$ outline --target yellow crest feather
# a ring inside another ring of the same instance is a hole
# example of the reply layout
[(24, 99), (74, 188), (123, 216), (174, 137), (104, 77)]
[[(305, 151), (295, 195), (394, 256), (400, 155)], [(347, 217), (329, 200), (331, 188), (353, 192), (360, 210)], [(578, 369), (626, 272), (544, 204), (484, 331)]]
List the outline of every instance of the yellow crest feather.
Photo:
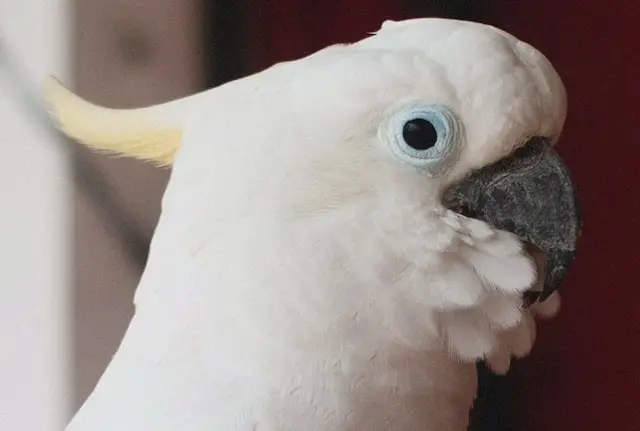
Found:
[(44, 98), (53, 117), (57, 122), (58, 128), (69, 137), (91, 148), (154, 162), (160, 165), (169, 165), (173, 163), (176, 153), (180, 146), (183, 133), (182, 127), (163, 120), (154, 114), (154, 107), (135, 109), (111, 109), (93, 104), (74, 94), (59, 81), (53, 77), (49, 77), (44, 86)]

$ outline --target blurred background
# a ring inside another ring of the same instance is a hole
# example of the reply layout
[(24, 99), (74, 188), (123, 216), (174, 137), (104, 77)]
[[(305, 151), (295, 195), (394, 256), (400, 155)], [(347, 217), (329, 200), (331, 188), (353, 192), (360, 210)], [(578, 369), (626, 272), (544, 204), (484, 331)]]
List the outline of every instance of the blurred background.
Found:
[(564, 78), (570, 97), (569, 119), (559, 149), (570, 167), (582, 196), (586, 224), (579, 257), (563, 291), (564, 309), (560, 317), (542, 326), (539, 340), (532, 356), (517, 364), (511, 376), (496, 383), (496, 394), (503, 408), (489, 414), (492, 430), (640, 430), (640, 291), (635, 271), (640, 267), (637, 162), (639, 154), (635, 126), (640, 119), (637, 102), (640, 98), (638, 31), (639, 5), (621, 0), (604, 3), (586, 0), (354, 0), (343, 1), (267, 0), (0, 0), (0, 319), (0, 430), (59, 430), (89, 394), (116, 349), (133, 313), (132, 297), (142, 271), (169, 172), (136, 161), (96, 155), (50, 133), (17, 84), (20, 79), (32, 86), (53, 72), (86, 99), (115, 108), (132, 107), (177, 98), (265, 68), (271, 64), (305, 55), (332, 43), (355, 41), (378, 29), (383, 20), (435, 16), (472, 20), (499, 26), (544, 51)]

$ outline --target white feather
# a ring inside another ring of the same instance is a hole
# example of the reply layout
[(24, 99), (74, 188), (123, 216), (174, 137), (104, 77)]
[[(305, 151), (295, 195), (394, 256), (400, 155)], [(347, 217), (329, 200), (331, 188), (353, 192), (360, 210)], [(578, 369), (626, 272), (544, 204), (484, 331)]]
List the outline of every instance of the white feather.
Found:
[[(501, 158), (534, 132), (556, 137), (562, 125), (565, 104), (563, 86), (543, 55), (506, 34), (489, 26), (445, 20), (428, 19), (388, 24), (375, 35), (353, 45), (333, 46), (298, 61), (284, 63), (210, 91), (189, 113), (151, 248), (149, 261), (136, 294), (136, 312), (120, 348), (96, 388), (70, 425), (67, 431), (169, 431), (328, 430), (465, 431), (476, 390), (475, 361), (504, 348), (509, 354), (522, 355), (530, 345), (529, 311), (523, 311), (519, 295), (535, 281), (535, 268), (515, 237), (441, 208), (440, 197), (444, 189), (471, 171)], [(445, 173), (435, 177), (395, 159), (377, 132), (394, 110), (415, 99), (446, 105), (456, 112), (464, 126), (460, 154)]]

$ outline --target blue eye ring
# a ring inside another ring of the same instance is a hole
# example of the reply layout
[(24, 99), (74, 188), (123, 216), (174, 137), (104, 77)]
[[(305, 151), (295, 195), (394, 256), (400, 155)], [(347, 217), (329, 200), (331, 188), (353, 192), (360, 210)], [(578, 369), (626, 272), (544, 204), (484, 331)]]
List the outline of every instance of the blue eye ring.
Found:
[[(393, 155), (403, 161), (414, 166), (427, 169), (434, 175), (443, 171), (457, 156), (462, 136), (462, 125), (453, 112), (446, 106), (435, 104), (417, 104), (403, 107), (393, 114), (380, 130), (382, 139), (388, 144)], [(430, 123), (437, 136), (435, 142), (424, 149), (420, 149), (410, 146), (405, 139), (406, 125), (417, 120)]]

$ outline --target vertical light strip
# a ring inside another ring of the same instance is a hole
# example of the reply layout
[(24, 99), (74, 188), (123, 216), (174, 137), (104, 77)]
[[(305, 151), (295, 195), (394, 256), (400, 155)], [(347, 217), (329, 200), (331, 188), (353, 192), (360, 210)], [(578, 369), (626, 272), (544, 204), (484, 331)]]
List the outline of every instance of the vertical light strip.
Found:
[[(71, 390), (70, 373), (70, 326), (71, 272), (72, 176), (68, 154), (49, 132), (20, 101), (20, 91), (0, 69), (0, 430), (60, 431), (68, 419)], [(68, 82), (70, 71), (70, 3), (65, 0), (0, 0), (0, 32), (3, 42), (22, 63), (26, 81), (38, 84), (49, 74), (53, 73)]]

